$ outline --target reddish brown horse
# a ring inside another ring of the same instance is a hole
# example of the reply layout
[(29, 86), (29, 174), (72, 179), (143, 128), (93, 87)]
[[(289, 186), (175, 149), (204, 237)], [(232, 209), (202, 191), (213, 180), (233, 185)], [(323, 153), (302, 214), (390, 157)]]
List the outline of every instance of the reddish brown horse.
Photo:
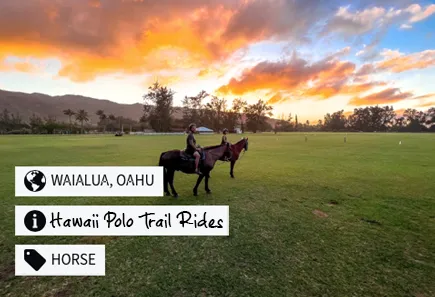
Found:
[(243, 137), (241, 140), (234, 144), (230, 145), (231, 151), (231, 158), (228, 160), (225, 159), (225, 156), (220, 159), (222, 161), (229, 161), (231, 162), (230, 169), (230, 175), (233, 179), (234, 177), (234, 166), (236, 162), (239, 158), (240, 154), (243, 150), (246, 151), (248, 150), (248, 138)]
[[(175, 189), (173, 184), (175, 171), (180, 171), (187, 174), (195, 174), (195, 160), (193, 156), (188, 156), (181, 150), (173, 150), (164, 152), (160, 155), (159, 166), (164, 166), (164, 189), (165, 195), (169, 196), (170, 194), (168, 187), (169, 182), (173, 196), (178, 198), (178, 194)], [(230, 153), (230, 144), (222, 144), (220, 145), (205, 147), (202, 149), (199, 167), (202, 174), (198, 176), (197, 182), (193, 190), (194, 195), (197, 196), (198, 187), (205, 176), (205, 190), (208, 194), (211, 193), (208, 184), (211, 170), (212, 171), (217, 160), (224, 159), (228, 157)]]

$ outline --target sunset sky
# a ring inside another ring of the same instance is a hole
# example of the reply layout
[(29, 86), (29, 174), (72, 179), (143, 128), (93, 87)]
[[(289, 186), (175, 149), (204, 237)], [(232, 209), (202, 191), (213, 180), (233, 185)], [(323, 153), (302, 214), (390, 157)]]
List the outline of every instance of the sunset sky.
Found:
[(0, 2), (0, 89), (15, 91), (45, 93), (51, 95), (76, 94), (123, 103), (142, 103), (142, 96), (155, 79), (176, 91), (174, 105), (181, 105), (182, 97), (195, 95), (202, 90), (229, 100), (240, 96), (252, 104), (260, 98), (273, 104), (275, 117), (287, 113), (297, 114), (300, 121), (322, 119), (325, 113), (343, 109), (347, 112), (368, 105), (393, 105), (396, 110), (407, 108), (426, 109), (435, 105), (435, 3), (430, 1), (380, 0), (339, 1), (335, 0), (270, 0), (266, 1), (242, 0), (5, 0)]

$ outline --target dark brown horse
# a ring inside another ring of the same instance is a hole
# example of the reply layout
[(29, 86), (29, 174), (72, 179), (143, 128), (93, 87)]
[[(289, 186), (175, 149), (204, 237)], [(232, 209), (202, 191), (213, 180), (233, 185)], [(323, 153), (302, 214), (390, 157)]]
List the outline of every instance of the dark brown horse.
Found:
[[(172, 150), (161, 153), (159, 161), (159, 166), (164, 166), (164, 187), (165, 195), (170, 196), (170, 193), (168, 187), (169, 182), (173, 196), (178, 198), (178, 194), (175, 189), (173, 184), (175, 171), (180, 171), (187, 174), (195, 174), (195, 160), (193, 156), (186, 155), (183, 150)], [(205, 190), (208, 194), (211, 193), (208, 184), (211, 170), (212, 171), (217, 160), (224, 159), (230, 155), (230, 144), (222, 144), (220, 145), (205, 147), (202, 149), (199, 167), (201, 173), (193, 190), (194, 195), (197, 196), (198, 187), (205, 176)]]
[(234, 166), (236, 162), (239, 158), (240, 154), (243, 150), (247, 151), (248, 149), (248, 138), (243, 137), (241, 140), (234, 144), (230, 145), (231, 151), (231, 158), (228, 160), (225, 159), (225, 156), (218, 160), (225, 161), (229, 161), (231, 162), (230, 169), (230, 175), (233, 179), (234, 177)]

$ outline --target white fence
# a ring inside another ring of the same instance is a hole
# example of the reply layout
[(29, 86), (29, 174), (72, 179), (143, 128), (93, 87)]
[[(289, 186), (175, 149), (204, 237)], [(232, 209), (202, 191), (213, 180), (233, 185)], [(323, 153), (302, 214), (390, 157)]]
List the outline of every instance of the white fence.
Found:
[(151, 132), (130, 132), (127, 134), (132, 135), (185, 135), (185, 133), (183, 132)]
[[(130, 132), (127, 134), (134, 135), (186, 135), (186, 133), (182, 132)], [(216, 134), (213, 132), (201, 132), (198, 134)]]

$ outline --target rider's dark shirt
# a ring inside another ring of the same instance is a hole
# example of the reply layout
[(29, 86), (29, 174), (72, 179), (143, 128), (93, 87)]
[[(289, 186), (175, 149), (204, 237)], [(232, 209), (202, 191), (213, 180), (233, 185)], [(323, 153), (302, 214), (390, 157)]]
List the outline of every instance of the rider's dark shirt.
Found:
[[(193, 133), (189, 133), (189, 134), (186, 140), (186, 148), (185, 152), (189, 154), (193, 154), (196, 150), (196, 141), (194, 137)], [(194, 146), (191, 145), (191, 141), (192, 142)]]
[(222, 138), (221, 144), (223, 144), (227, 143), (227, 139), (226, 135), (223, 135)]

